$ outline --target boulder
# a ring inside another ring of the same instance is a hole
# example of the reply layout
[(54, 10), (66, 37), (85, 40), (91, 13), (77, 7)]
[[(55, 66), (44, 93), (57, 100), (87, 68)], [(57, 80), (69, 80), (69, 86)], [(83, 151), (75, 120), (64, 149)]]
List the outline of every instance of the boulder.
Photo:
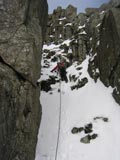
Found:
[(84, 128), (82, 127), (79, 128), (75, 127), (71, 130), (72, 134), (80, 133), (80, 132), (84, 131)]
[(85, 125), (84, 130), (86, 134), (89, 133), (90, 133), (94, 130), (92, 130), (93, 126), (92, 123), (88, 123), (90, 124)]
[(80, 139), (80, 142), (85, 144), (89, 144), (91, 140), (96, 139), (98, 136), (99, 135), (95, 133), (91, 135), (87, 134), (89, 135), (86, 136)]
[(90, 138), (91, 139), (96, 139), (98, 136), (98, 134), (95, 134), (95, 133), (91, 135)]
[(40, 81), (41, 90), (47, 92), (51, 90), (52, 90), (51, 85), (56, 83), (58, 81), (56, 79), (58, 78), (55, 76), (49, 76), (49, 79)]
[(80, 80), (78, 80), (77, 84), (72, 86), (71, 85), (71, 90), (78, 89), (84, 86), (85, 86), (85, 85), (88, 81), (88, 79), (86, 77)]
[(41, 86), (41, 90), (47, 92), (51, 90), (52, 89), (50, 85), (49, 81), (45, 80), (43, 80), (40, 82)]
[(91, 139), (90, 135), (88, 135), (80, 139), (80, 142), (85, 144), (89, 144)]

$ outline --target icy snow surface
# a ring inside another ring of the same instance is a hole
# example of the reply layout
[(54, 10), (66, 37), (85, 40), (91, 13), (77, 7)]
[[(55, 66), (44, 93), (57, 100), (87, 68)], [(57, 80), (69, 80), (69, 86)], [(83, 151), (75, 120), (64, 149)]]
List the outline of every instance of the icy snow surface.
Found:
[[(90, 77), (87, 72), (89, 56), (81, 65), (77, 65), (77, 62), (73, 63), (74, 64), (67, 69), (67, 76), (74, 74), (81, 77), (80, 78), (88, 77), (88, 83), (83, 87), (77, 90), (71, 90), (71, 86), (75, 82), (67, 82), (69, 83), (62, 82), (61, 86), (62, 102), (61, 128), (60, 133), (60, 139), (58, 149), (58, 160), (120, 160), (120, 124), (119, 126), (120, 120), (120, 107), (114, 100), (111, 94), (112, 92), (112, 88), (107, 88), (98, 80), (96, 84)], [(36, 153), (36, 160), (55, 160), (55, 152), (57, 141), (58, 130), (58, 126), (59, 122), (58, 121), (60, 106), (60, 94), (58, 90), (60, 86), (58, 82), (54, 85), (52, 85), (52, 95), (50, 92), (46, 92), (42, 91), (40, 99), (42, 106), (42, 119), (38, 137), (38, 141)], [(91, 140), (89, 144), (80, 143), (80, 139), (86, 135), (84, 132), (78, 133), (76, 134), (72, 134), (71, 131), (73, 127), (82, 127), (91, 122), (93, 125), (93, 133), (99, 134), (97, 138), (93, 140)], [(49, 59), (50, 64), (50, 68), (42, 68), (42, 75), (41, 79), (47, 79), (49, 75), (56, 74), (58, 73), (51, 73), (50, 71), (57, 63), (51, 63)], [(57, 47), (54, 45), (46, 46), (45, 44), (44, 49), (56, 50), (57, 52)], [(96, 117), (108, 117), (108, 122), (105, 122), (100, 119), (93, 120)], [(77, 67), (83, 67), (80, 71), (76, 70)], [(42, 65), (44, 65), (44, 61), (42, 59)], [(79, 72), (83, 73), (80, 75)], [(67, 40), (67, 45), (69, 42)]]

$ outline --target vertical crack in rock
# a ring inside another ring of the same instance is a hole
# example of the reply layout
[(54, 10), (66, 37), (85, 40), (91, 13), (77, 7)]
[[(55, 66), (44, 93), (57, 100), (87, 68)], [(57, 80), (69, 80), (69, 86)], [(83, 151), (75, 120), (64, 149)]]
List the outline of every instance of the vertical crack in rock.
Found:
[(36, 85), (34, 84), (28, 79), (23, 75), (21, 75), (23, 74), (19, 72), (14, 68), (10, 65), (5, 62), (1, 56), (0, 57), (0, 63), (2, 63), (10, 68), (14, 71), (18, 78), (19, 79), (24, 81), (28, 81), (35, 89), (36, 87)]
[(30, 8), (31, 0), (27, 0), (28, 5), (27, 6), (25, 13), (25, 19), (23, 23), (23, 24), (27, 25), (30, 17), (29, 16), (29, 12)]

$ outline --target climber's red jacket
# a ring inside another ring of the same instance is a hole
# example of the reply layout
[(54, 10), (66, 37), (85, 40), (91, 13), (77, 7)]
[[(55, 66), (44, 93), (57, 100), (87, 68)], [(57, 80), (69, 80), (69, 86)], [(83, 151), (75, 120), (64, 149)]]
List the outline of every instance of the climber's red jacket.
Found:
[(61, 67), (62, 69), (65, 65), (64, 62), (61, 62), (57, 63), (57, 65), (50, 71), (52, 72), (58, 70), (59, 71)]

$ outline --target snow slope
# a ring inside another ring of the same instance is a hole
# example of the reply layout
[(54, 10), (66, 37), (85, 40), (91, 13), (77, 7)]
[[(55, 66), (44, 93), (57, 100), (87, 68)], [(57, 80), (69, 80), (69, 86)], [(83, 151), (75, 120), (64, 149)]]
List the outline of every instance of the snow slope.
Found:
[[(74, 74), (79, 77), (79, 79), (86, 77), (88, 78), (88, 83), (83, 87), (77, 90), (71, 90), (71, 86), (76, 82), (67, 82), (69, 83), (62, 82), (61, 86), (62, 104), (61, 124), (60, 135), (58, 150), (58, 156), (57, 160), (120, 160), (120, 124), (119, 126), (120, 118), (120, 107), (114, 100), (111, 94), (113, 89), (111, 88), (107, 88), (98, 80), (96, 84), (88, 74), (87, 70), (89, 57), (86, 57), (86, 59), (80, 66), (75, 62), (72, 66), (67, 69), (67, 76)], [(55, 151), (57, 142), (59, 118), (60, 102), (60, 93), (57, 91), (61, 84), (57, 83), (54, 85), (52, 85), (53, 90), (51, 95), (51, 92), (46, 92), (42, 91), (40, 99), (41, 99), (42, 109), (43, 114), (42, 116), (42, 120), (39, 133), (36, 154), (36, 160), (55, 160)], [(75, 134), (72, 134), (71, 131), (73, 127), (83, 127), (89, 123), (93, 123), (93, 133), (99, 134), (98, 135), (97, 139), (91, 140), (89, 144), (85, 144), (80, 142), (81, 138), (87, 135), (83, 132)], [(50, 65), (49, 68), (42, 68), (42, 74), (41, 80), (45, 79), (51, 74), (50, 71), (56, 63), (52, 63), (48, 60)], [(59, 52), (55, 45), (49, 46), (44, 46), (44, 49), (52, 49), (57, 51), (55, 52)], [(108, 122), (104, 122), (101, 118), (95, 119), (95, 117), (108, 117)], [(76, 70), (77, 67), (83, 67), (80, 71)], [(42, 65), (44, 65), (44, 60), (42, 60)], [(78, 73), (82, 73), (81, 75)]]

